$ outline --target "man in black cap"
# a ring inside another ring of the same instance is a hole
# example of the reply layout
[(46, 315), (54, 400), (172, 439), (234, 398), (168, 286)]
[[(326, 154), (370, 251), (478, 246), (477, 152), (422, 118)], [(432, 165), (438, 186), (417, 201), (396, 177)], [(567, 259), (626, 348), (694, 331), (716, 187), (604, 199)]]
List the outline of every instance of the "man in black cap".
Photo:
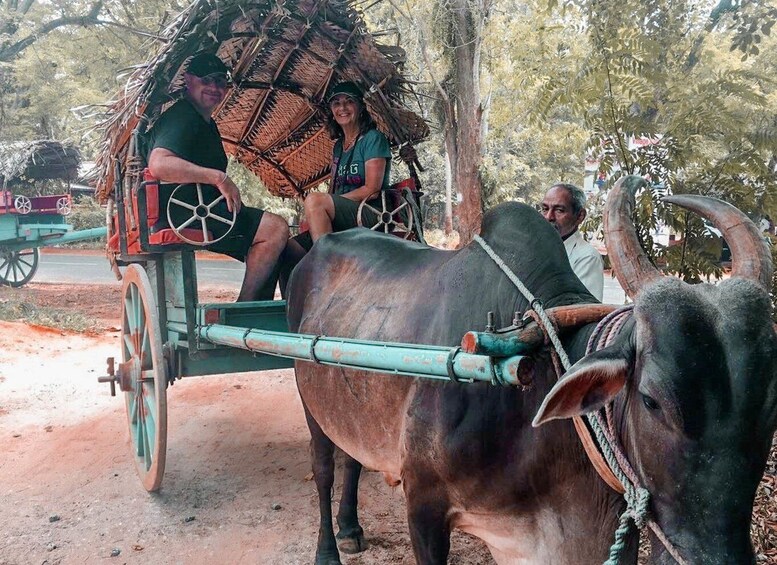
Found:
[[(246, 269), (238, 301), (272, 299), (273, 285), (264, 285), (268, 280), (289, 236), (288, 224), (281, 216), (242, 205), (239, 189), (229, 177), (226, 171), (228, 161), (217, 126), (211, 115), (224, 98), (228, 84), (228, 68), (216, 55), (205, 53), (194, 55), (189, 63), (184, 76), (186, 85), (184, 97), (168, 109), (157, 121), (149, 133), (147, 161), (151, 174), (162, 182), (161, 193), (169, 192), (179, 183), (191, 183), (191, 191), (181, 199), (197, 205), (195, 183), (204, 184), (203, 191), (208, 200), (215, 199), (220, 193), (225, 199), (212, 210), (221, 217), (230, 217), (234, 209), (238, 214), (231, 234), (212, 245), (208, 249), (226, 254), (245, 262)], [(229, 228), (220, 222), (211, 220), (209, 228), (215, 237), (222, 235)], [(173, 217), (174, 224), (181, 225), (188, 219)]]

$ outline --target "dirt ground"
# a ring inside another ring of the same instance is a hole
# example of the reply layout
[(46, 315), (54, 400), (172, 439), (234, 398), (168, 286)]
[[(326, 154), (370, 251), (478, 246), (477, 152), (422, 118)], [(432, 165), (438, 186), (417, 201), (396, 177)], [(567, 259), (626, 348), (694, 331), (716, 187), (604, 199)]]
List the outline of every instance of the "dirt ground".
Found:
[[(4, 446), (0, 471), (0, 565), (110, 563), (147, 564), (312, 564), (317, 533), (317, 500), (310, 476), (308, 433), (290, 370), (184, 379), (168, 390), (169, 425), (166, 473), (160, 493), (150, 496), (140, 485), (130, 456), (123, 398), (110, 396), (108, 386), (96, 383), (105, 370), (105, 358), (118, 355), (120, 285), (77, 286), (34, 283), (18, 290), (0, 287), (0, 301), (24, 301), (88, 316), (91, 329), (79, 333), (14, 322), (0, 322), (0, 437)], [(370, 546), (364, 554), (343, 557), (345, 565), (413, 564), (401, 490), (388, 487), (379, 473), (365, 472), (360, 491), (360, 512)], [(777, 461), (774, 450), (757, 496), (753, 532), (759, 563), (777, 563)], [(481, 541), (457, 532), (453, 539), (451, 564), (493, 564)], [(200, 301), (233, 301), (234, 293), (204, 288)], [(339, 480), (334, 497), (339, 499)]]
[[(77, 286), (34, 283), (20, 290), (0, 288), (0, 300), (23, 300), (87, 315), (93, 327), (83, 334), (12, 322), (0, 322), (0, 437), (4, 445), (0, 473), (0, 565), (109, 563), (178, 564), (312, 564), (318, 527), (317, 496), (309, 474), (308, 435), (291, 370), (184, 379), (168, 390), (168, 435), (167, 466), (160, 494), (150, 495), (141, 487), (130, 456), (123, 398), (111, 396), (107, 385), (97, 383), (97, 377), (105, 373), (105, 358), (118, 355), (120, 285)], [(378, 473), (366, 472), (362, 481), (360, 504), (362, 521), (370, 546), (365, 553), (343, 558), (344, 564), (413, 564), (401, 490), (389, 488)], [(493, 563), (479, 540), (459, 533), (454, 537), (451, 564)], [(206, 288), (199, 300), (222, 301), (235, 299), (230, 293)]]

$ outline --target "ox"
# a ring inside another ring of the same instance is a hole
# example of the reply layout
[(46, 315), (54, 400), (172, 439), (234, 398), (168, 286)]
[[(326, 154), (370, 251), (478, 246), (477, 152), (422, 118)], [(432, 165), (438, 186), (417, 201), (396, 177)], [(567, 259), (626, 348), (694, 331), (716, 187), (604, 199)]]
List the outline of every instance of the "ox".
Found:
[[(316, 564), (340, 564), (338, 548), (351, 553), (365, 548), (357, 513), (357, 486), (361, 465), (384, 472), (390, 481), (401, 482), (406, 498), (409, 530), (415, 558), (421, 565), (446, 563), (452, 527), (484, 539), (497, 563), (572, 564), (601, 563), (606, 557), (625, 502), (596, 475), (568, 419), (611, 403), (619, 439), (641, 482), (651, 492), (650, 512), (682, 560), (693, 564), (754, 564), (749, 531), (754, 495), (765, 465), (777, 421), (777, 336), (769, 316), (770, 255), (756, 228), (742, 213), (719, 201), (697, 197), (674, 198), (708, 218), (724, 234), (733, 251), (733, 277), (718, 285), (691, 285), (660, 275), (641, 250), (630, 217), (639, 178), (626, 177), (614, 188), (606, 209), (605, 228), (613, 269), (635, 303), (634, 313), (610, 346), (585, 356), (585, 344), (594, 324), (559, 329), (573, 365), (558, 381), (545, 345), (534, 353), (533, 385), (527, 390), (479, 384), (444, 383), (378, 375), (302, 362), (296, 365), (297, 383), (312, 436), (313, 467), (321, 514)], [(508, 325), (515, 311), (525, 311), (528, 303), (475, 242), (457, 251), (442, 251), (357, 229), (323, 238), (295, 270), (290, 284), (289, 321), (292, 332), (454, 346), (468, 330), (482, 329), (490, 310), (498, 327)], [(546, 307), (595, 302), (571, 271), (559, 236), (537, 212), (526, 206), (509, 202), (485, 215), (481, 235)], [(340, 533), (334, 535), (330, 497), (333, 483), (335, 445), (347, 453), (344, 488), (337, 518)], [(633, 527), (627, 536), (623, 562), (635, 564), (639, 538)], [(669, 551), (651, 535), (652, 563), (674, 563)]]

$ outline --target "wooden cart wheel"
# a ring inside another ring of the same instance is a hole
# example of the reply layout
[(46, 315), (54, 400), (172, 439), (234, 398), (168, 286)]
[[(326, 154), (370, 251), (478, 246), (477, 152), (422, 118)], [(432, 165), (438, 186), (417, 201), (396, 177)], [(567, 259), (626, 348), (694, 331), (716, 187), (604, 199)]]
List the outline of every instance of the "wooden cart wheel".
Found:
[[(196, 246), (206, 246), (219, 241), (226, 237), (233, 229), (237, 213), (233, 207), (230, 217), (225, 217), (214, 211), (215, 206), (226, 198), (221, 194), (216, 198), (209, 202), (204, 198), (201, 184), (197, 182), (196, 187), (198, 205), (193, 205), (180, 199), (184, 191), (191, 190), (190, 185), (179, 185), (173, 191), (167, 205), (167, 214), (168, 222), (174, 232), (181, 240)], [(212, 238), (211, 234), (208, 229), (208, 220), (219, 222), (228, 226), (228, 230), (218, 238)], [(181, 230), (190, 227), (201, 230), (203, 240), (198, 242), (183, 235)], [(172, 212), (177, 208), (182, 208), (191, 216), (177, 225), (172, 221)]]
[(62, 197), (57, 200), (56, 205), (56, 209), (58, 214), (63, 216), (67, 216), (71, 213), (72, 209), (71, 199), (67, 197)]
[(147, 274), (140, 266), (132, 264), (125, 270), (122, 295), (122, 363), (119, 368), (121, 388), (124, 392), (132, 451), (137, 471), (146, 490), (153, 493), (159, 489), (163, 477), (166, 457), (167, 423), (166, 389), (167, 385), (166, 369), (160, 337), (160, 325), (156, 302)]
[(14, 200), (14, 207), (18, 213), (25, 215), (30, 213), (32, 208), (31, 200), (27, 196), (21, 195), (17, 195)]
[[(364, 199), (360, 204), (357, 211), (357, 225), (369, 228), (374, 231), (382, 231), (386, 233), (392, 233), (407, 240), (413, 236), (413, 228), (414, 222), (413, 215), (408, 202), (403, 196), (399, 196), (399, 203), (395, 208), (387, 199), (387, 191), (381, 190), (381, 209), (377, 209), (370, 205)], [(363, 211), (365, 208), (373, 212), (378, 217), (377, 222), (371, 226), (363, 224)], [(396, 219), (398, 215), (404, 209), (407, 220), (407, 223)]]
[(22, 286), (29, 282), (34, 276), (37, 270), (39, 261), (39, 251), (37, 248), (22, 250), (12, 250), (5, 247), (0, 247), (0, 284), (17, 288)]

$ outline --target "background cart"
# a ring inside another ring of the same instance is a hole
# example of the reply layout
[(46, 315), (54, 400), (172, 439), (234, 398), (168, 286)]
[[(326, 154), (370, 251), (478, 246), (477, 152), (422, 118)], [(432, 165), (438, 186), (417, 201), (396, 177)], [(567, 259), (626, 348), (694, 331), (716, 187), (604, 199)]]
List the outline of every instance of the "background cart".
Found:
[[(105, 228), (74, 231), (66, 219), (72, 210), (72, 200), (69, 190), (70, 180), (76, 178), (80, 155), (75, 147), (55, 141), (38, 141), (0, 145), (0, 224), (0, 284), (21, 287), (33, 278), (38, 268), (40, 247), (101, 237), (107, 233)], [(54, 193), (31, 196), (29, 186), (38, 181), (64, 181), (66, 191)]]

